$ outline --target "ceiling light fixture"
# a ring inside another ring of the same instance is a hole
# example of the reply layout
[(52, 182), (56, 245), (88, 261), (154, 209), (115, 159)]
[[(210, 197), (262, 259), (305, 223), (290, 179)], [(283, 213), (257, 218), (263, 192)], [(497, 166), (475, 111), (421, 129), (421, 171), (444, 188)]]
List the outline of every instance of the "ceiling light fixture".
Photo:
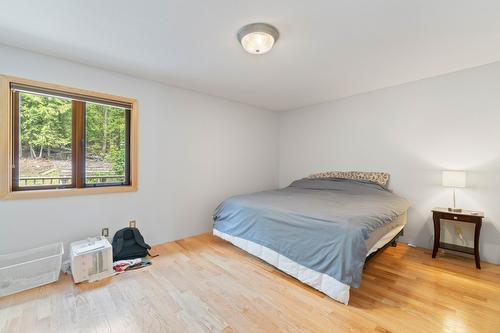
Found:
[(242, 27), (238, 32), (237, 36), (239, 41), (244, 49), (249, 53), (254, 54), (264, 54), (271, 50), (271, 49), (279, 37), (279, 33), (277, 29), (273, 26), (266, 23), (253, 23)]

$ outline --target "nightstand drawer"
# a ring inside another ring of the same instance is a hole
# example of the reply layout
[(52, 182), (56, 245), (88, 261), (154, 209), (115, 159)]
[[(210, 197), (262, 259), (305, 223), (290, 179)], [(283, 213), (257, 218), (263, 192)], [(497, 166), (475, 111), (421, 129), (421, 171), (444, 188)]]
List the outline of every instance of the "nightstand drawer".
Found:
[(480, 216), (476, 216), (464, 215), (452, 213), (441, 213), (437, 214), (440, 219), (445, 219), (449, 220), (456, 221), (468, 222), (477, 223), (481, 222), (481, 218)]

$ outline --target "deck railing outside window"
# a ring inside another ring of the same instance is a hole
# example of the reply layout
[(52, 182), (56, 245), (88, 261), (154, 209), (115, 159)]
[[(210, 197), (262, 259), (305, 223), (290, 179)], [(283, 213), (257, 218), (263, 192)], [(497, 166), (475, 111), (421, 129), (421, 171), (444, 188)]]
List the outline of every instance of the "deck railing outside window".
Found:
[[(49, 177), (37, 176), (35, 177), (22, 177), (18, 180), (21, 186), (49, 185), (66, 185), (71, 183), (72, 179), (71, 177)], [(104, 176), (87, 176), (86, 179), (88, 184), (101, 184), (120, 183), (124, 181), (124, 175), (108, 175)]]

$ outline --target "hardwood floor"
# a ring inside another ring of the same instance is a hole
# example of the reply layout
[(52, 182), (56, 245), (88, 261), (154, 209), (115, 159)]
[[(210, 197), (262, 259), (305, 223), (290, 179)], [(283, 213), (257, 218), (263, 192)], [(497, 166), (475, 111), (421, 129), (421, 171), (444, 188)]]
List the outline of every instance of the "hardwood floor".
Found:
[(75, 286), (69, 276), (62, 275), (59, 282), (0, 299), (0, 332), (237, 332), (469, 332), (500, 332), (500, 266), (483, 263), (483, 270), (475, 270), (473, 260), (442, 254), (432, 260), (430, 250), (410, 248), (401, 244), (396, 248), (388, 248), (370, 263), (365, 270), (361, 288), (351, 290), (351, 300), (348, 306), (338, 303), (222, 240), (207, 234), (155, 247), (160, 256), (153, 259), (153, 266), (140, 270), (125, 273), (100, 282)]

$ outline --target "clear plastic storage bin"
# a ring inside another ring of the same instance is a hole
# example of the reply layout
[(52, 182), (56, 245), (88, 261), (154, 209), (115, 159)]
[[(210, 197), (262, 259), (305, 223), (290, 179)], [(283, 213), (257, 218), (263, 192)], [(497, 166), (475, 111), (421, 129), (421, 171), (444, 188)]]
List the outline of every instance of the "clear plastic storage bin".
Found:
[(0, 297), (8, 295), (50, 283), (58, 280), (61, 268), (62, 256), (64, 251), (62, 242), (37, 248), (3, 255), (0, 255)]

